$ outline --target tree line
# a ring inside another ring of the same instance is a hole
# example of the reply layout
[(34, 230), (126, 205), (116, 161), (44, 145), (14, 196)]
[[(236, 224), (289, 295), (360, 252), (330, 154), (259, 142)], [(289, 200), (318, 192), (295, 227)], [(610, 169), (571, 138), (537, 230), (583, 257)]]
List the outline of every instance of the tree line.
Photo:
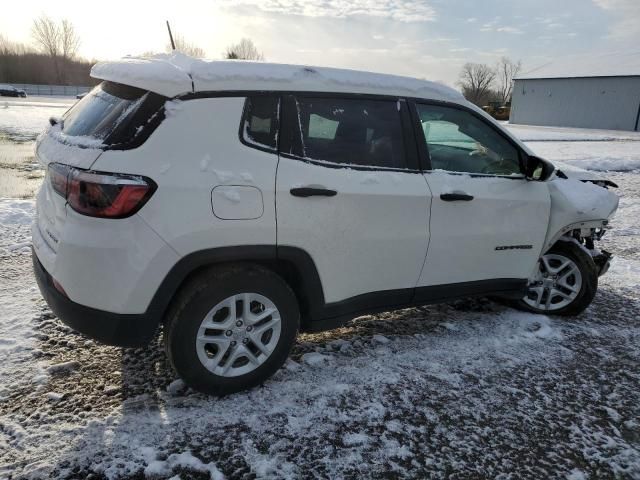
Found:
[(57, 22), (46, 16), (42, 16), (34, 20), (31, 33), (33, 44), (25, 44), (12, 41), (0, 33), (0, 83), (23, 83), (46, 84), (75, 85), (90, 85), (98, 83), (89, 77), (90, 70), (95, 61), (78, 58), (77, 54), (80, 43), (80, 39), (72, 23), (67, 20)]
[(492, 102), (497, 102), (501, 104), (505, 104), (511, 101), (513, 89), (513, 80), (521, 70), (522, 66), (520, 61), (515, 62), (507, 57), (502, 57), (495, 66), (477, 63), (466, 63), (461, 70), (458, 83), (465, 98), (478, 106), (484, 106)]
[[(90, 77), (90, 70), (97, 61), (83, 58), (78, 55), (81, 40), (73, 24), (67, 19), (56, 21), (44, 15), (33, 21), (31, 32), (31, 44), (26, 44), (12, 41), (0, 33), (0, 83), (62, 85), (96, 85), (99, 81)], [(265, 60), (264, 55), (250, 39), (244, 38), (236, 44), (228, 46), (221, 56), (226, 59)], [(197, 58), (205, 58), (205, 50), (187, 40), (181, 34), (174, 37), (176, 50)], [(165, 52), (172, 52), (172, 47), (168, 43), (165, 47)], [(147, 52), (142, 55), (150, 55), (159, 52)]]

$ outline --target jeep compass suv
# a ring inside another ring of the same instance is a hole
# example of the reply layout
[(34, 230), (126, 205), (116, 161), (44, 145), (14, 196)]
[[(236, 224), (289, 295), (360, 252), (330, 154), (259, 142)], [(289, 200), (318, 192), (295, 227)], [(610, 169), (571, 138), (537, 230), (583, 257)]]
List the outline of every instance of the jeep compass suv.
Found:
[(427, 81), (347, 70), (233, 61), (202, 61), (178, 54), (97, 64), (91, 75), (103, 81), (37, 139), (37, 157), (47, 168), (47, 178), (39, 193), (33, 233), (34, 267), (41, 291), (55, 314), (67, 325), (99, 341), (120, 346), (144, 346), (162, 324), (168, 359), (187, 384), (206, 393), (226, 394), (265, 382), (285, 361), (298, 332), (331, 328), (364, 313), (444, 301), (459, 297), (489, 295), (509, 299), (516, 307), (545, 314), (576, 315), (587, 307), (596, 293), (598, 276), (608, 268), (610, 254), (594, 249), (619, 201), (607, 187), (616, 185), (589, 172), (562, 170), (537, 157), (514, 136), (452, 89)]

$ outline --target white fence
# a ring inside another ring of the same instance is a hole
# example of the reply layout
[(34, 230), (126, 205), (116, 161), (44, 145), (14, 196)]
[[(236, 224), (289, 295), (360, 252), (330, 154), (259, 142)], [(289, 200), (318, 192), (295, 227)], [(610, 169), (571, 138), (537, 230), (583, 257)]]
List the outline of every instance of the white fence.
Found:
[(12, 83), (11, 85), (17, 88), (24, 90), (29, 96), (33, 95), (52, 96), (71, 96), (75, 97), (76, 95), (90, 91), (94, 87), (86, 86), (77, 86), (55, 85), (20, 84)]

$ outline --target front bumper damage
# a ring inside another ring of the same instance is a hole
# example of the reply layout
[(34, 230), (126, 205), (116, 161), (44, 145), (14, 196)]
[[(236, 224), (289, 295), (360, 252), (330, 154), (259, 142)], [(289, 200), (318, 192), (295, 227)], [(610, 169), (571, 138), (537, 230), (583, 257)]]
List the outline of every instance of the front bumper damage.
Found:
[(604, 275), (608, 270), (610, 266), (611, 260), (613, 258), (612, 254), (604, 250), (600, 250), (598, 254), (592, 256), (594, 262), (598, 270), (598, 276)]

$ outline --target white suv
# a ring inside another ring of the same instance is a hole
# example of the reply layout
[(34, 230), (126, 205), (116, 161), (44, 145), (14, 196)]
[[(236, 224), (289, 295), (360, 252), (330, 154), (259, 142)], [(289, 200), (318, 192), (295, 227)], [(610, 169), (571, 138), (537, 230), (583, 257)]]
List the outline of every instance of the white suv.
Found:
[(263, 63), (205, 61), (175, 55), (98, 64), (91, 75), (104, 81), (38, 138), (37, 155), (49, 172), (37, 200), (38, 215), (33, 226), (34, 266), (41, 291), (55, 314), (66, 324), (104, 343), (125, 346), (145, 345), (162, 323), (167, 354), (173, 366), (189, 385), (201, 391), (224, 394), (262, 383), (283, 364), (299, 330), (314, 331), (335, 327), (360, 314), (479, 295), (509, 298), (520, 309), (569, 316), (583, 311), (595, 296), (598, 276), (607, 269), (610, 254), (594, 249), (619, 201), (606, 187), (615, 185), (586, 171), (559, 170), (536, 156), (515, 137), (455, 91), (441, 85), (414, 79), (344, 70)]

